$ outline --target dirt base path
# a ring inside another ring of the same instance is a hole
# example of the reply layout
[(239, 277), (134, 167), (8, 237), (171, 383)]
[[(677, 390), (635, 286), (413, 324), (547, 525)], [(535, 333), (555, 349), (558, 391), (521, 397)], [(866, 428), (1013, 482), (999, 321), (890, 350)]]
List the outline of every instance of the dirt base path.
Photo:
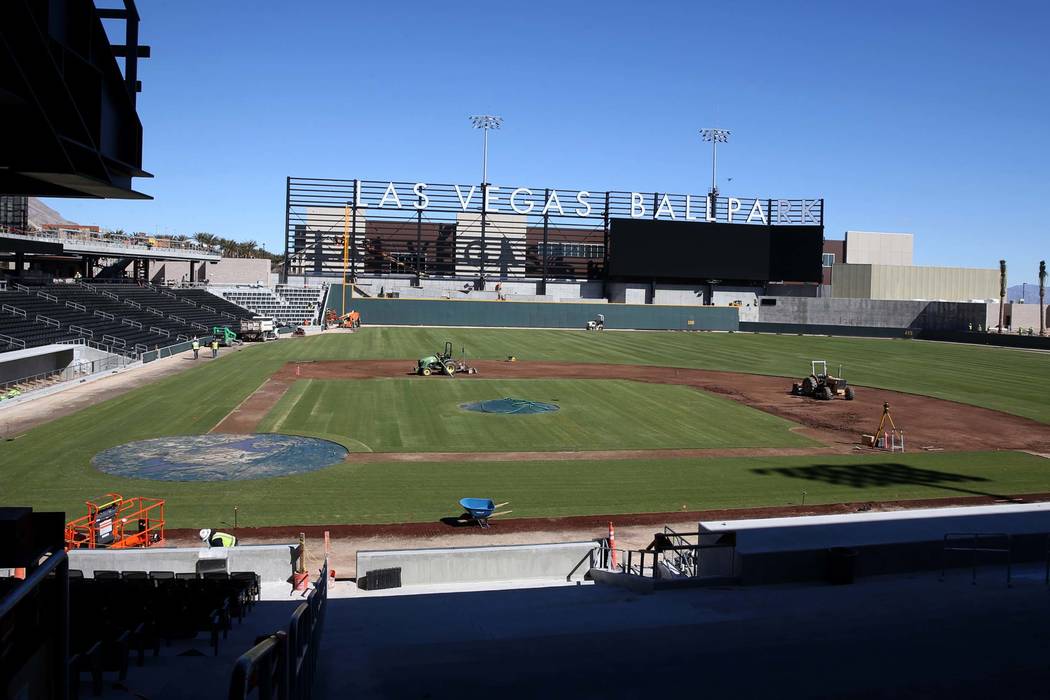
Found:
[[(822, 401), (790, 395), (791, 378), (666, 367), (548, 362), (475, 361), (479, 375), (416, 377), (416, 381), (481, 381), (492, 378), (620, 379), (687, 386), (708, 391), (798, 423), (804, 428), (801, 432), (838, 451), (851, 451), (859, 444), (861, 434), (874, 432), (881, 416), (883, 403), (889, 403), (898, 426), (903, 428), (910, 452), (927, 448), (950, 451), (1021, 450), (1050, 453), (1050, 427), (1028, 419), (970, 405), (917, 395), (858, 386), (855, 401)], [(296, 379), (357, 379), (410, 376), (411, 363), (401, 359), (376, 361), (342, 361), (289, 364), (276, 373), (216, 427), (215, 432), (254, 432), (259, 423)], [(397, 456), (400, 461), (424, 461), (435, 453)], [(760, 454), (760, 450), (747, 450), (742, 455)], [(525, 453), (527, 459), (536, 459), (538, 453)], [(591, 454), (590, 459), (613, 458)], [(376, 458), (353, 456), (356, 461)], [(713, 457), (715, 451), (701, 451)], [(660, 450), (666, 456), (678, 456)]]

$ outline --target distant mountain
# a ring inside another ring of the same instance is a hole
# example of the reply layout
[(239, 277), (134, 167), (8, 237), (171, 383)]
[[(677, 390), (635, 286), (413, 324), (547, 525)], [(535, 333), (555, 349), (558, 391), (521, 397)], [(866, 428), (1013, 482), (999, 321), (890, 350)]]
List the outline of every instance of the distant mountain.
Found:
[(30, 227), (41, 227), (48, 224), (76, 225), (76, 222), (71, 221), (62, 217), (60, 213), (50, 207), (35, 197), (30, 197), (28, 203), (28, 216)]
[[(1039, 303), (1039, 290), (1038, 283), (1024, 283), (1008, 287), (1007, 292), (1007, 298), (1009, 302)], [(1050, 290), (1047, 293), (1047, 303), (1050, 303)]]

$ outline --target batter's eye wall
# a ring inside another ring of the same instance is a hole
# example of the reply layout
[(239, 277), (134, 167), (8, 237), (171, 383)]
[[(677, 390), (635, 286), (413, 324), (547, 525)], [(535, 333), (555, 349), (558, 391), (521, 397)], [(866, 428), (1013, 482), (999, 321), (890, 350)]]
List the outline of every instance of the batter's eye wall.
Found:
[(610, 277), (653, 280), (687, 280), (710, 279), (726, 280), (820, 282), (822, 277), (823, 226), (798, 226), (786, 227), (628, 219), (613, 219), (611, 223), (608, 266)]

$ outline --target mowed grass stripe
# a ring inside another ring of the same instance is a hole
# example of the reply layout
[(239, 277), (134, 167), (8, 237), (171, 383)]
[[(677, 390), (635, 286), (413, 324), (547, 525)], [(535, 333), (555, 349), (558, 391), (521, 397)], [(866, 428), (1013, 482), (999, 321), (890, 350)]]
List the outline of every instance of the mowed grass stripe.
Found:
[(407, 370), (412, 360), (443, 346), (446, 339), (452, 341), (457, 355), (464, 349), (468, 358), (501, 359), (514, 354), (518, 359), (659, 365), (799, 377), (808, 372), (810, 359), (826, 359), (834, 370), (843, 364), (847, 378), (853, 383), (937, 397), (994, 409), (1050, 423), (1050, 353), (922, 341), (735, 333), (633, 332), (591, 332), (567, 330), (433, 328), (366, 328), (353, 335), (329, 335), (267, 345), (265, 352), (291, 359), (318, 360), (405, 358)]
[[(691, 388), (620, 380), (459, 380), (415, 379), (338, 380), (299, 382), (296, 391), (285, 395), (259, 427), (265, 431), (291, 430), (300, 433), (315, 431), (362, 440), (375, 451), (441, 452), (480, 451), (524, 451), (764, 447), (805, 447), (818, 443), (790, 432), (791, 422)], [(469, 412), (460, 408), (461, 404), (505, 397), (555, 403), (561, 408), (557, 412), (528, 415), (503, 415)]]

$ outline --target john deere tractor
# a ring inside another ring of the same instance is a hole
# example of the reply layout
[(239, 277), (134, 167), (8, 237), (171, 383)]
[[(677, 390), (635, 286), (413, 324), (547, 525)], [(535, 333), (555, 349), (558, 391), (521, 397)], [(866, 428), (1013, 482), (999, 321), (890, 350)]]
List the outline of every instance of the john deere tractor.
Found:
[(446, 341), (443, 351), (419, 359), (417, 363), (417, 374), (424, 376), (429, 376), (433, 373), (441, 373), (453, 376), (456, 372), (456, 364), (452, 357), (452, 342)]
[(827, 362), (823, 360), (812, 360), (811, 365), (811, 373), (799, 383), (793, 383), (791, 393), (800, 396), (806, 396), (821, 400), (829, 400), (837, 396), (850, 400), (854, 400), (854, 391), (844, 378), (841, 364), (839, 368), (839, 376), (831, 376), (827, 370)]

